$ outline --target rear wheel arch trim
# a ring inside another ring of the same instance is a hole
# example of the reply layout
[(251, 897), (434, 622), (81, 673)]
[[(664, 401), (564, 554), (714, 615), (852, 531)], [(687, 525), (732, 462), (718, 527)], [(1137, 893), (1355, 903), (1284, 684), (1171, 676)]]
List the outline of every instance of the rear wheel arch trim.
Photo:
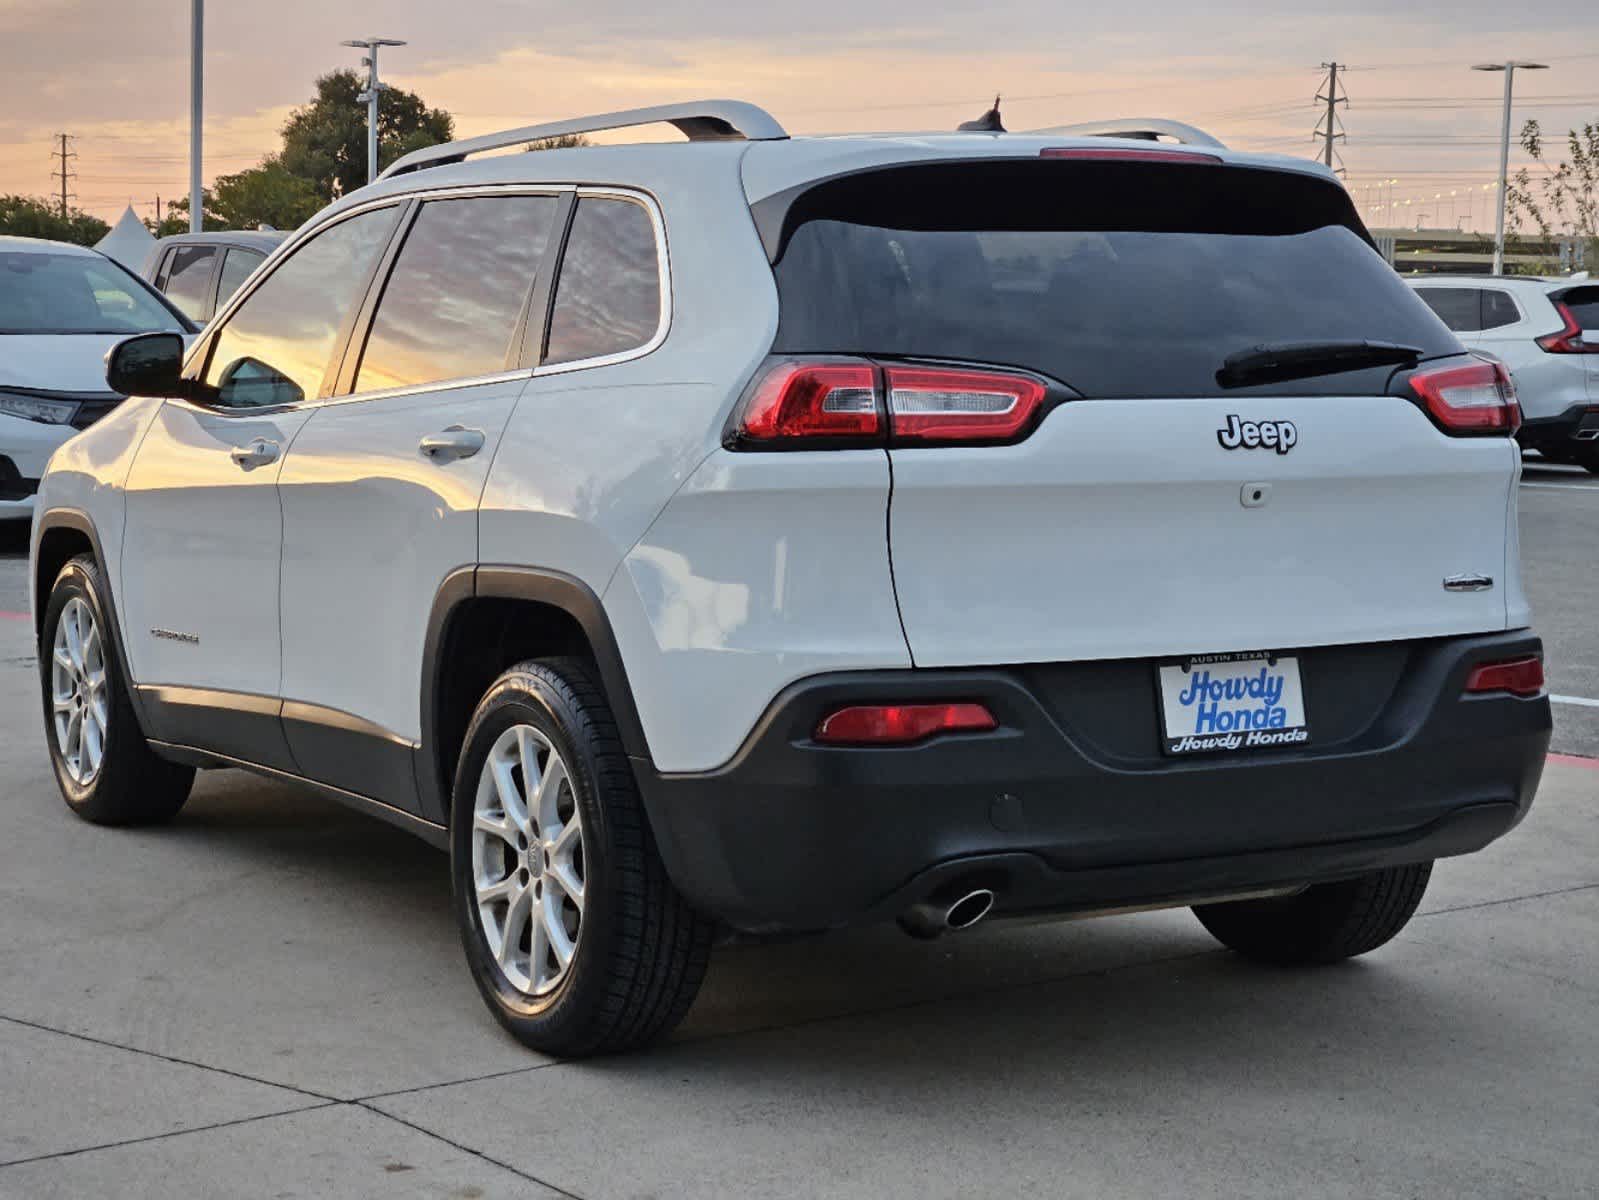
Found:
[(459, 568), (447, 575), (436, 593), (426, 630), (421, 679), (421, 737), (415, 773), (425, 816), (448, 823), (453, 775), (446, 777), (438, 738), (443, 721), (441, 702), (446, 664), (442, 659), (455, 617), (463, 605), (475, 599), (521, 600), (544, 605), (563, 611), (574, 620), (586, 638), (626, 753), (632, 758), (653, 762), (614, 631), (597, 593), (579, 578), (554, 569), (495, 564)]

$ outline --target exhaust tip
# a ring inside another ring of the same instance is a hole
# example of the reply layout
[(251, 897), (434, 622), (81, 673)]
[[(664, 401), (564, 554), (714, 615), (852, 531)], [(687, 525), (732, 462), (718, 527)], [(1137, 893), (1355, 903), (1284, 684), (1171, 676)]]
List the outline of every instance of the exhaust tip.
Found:
[(952, 904), (945, 914), (945, 925), (952, 930), (960, 930), (968, 928), (980, 922), (991, 910), (995, 901), (995, 895), (990, 889), (980, 888), (967, 893)]

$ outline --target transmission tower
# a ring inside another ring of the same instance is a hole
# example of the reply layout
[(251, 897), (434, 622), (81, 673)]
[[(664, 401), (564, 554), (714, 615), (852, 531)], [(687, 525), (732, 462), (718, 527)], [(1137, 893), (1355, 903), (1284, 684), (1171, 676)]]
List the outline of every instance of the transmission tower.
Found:
[(56, 135), (59, 148), (52, 151), (52, 157), (60, 159), (60, 168), (51, 174), (52, 179), (60, 179), (60, 214), (64, 219), (67, 215), (69, 199), (76, 198), (74, 193), (69, 192), (69, 180), (76, 177), (76, 173), (69, 170), (69, 160), (77, 157), (76, 152), (69, 151), (69, 143), (75, 139), (72, 135), (61, 133)]
[(1348, 97), (1339, 76), (1340, 70), (1347, 70), (1347, 65), (1332, 62), (1321, 64), (1328, 74), (1314, 100), (1327, 106), (1325, 114), (1318, 123), (1314, 136), (1323, 143), (1321, 154), (1322, 161), (1340, 175), (1345, 174), (1342, 160), (1336, 149), (1336, 143), (1347, 138), (1339, 112), (1339, 107), (1349, 105)]

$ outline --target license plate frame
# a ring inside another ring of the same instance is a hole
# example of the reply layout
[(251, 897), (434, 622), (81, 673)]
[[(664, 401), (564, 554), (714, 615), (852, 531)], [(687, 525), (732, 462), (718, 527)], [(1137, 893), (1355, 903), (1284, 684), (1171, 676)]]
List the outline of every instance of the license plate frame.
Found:
[(1289, 651), (1249, 651), (1188, 656), (1155, 664), (1156, 699), (1164, 753), (1173, 757), (1220, 753), (1249, 753), (1305, 746), (1310, 740), (1301, 656)]

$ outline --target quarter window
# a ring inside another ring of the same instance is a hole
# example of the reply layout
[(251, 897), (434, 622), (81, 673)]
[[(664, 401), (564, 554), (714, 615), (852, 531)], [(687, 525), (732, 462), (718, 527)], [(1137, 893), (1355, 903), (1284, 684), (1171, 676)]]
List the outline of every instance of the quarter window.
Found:
[(397, 206), (357, 214), (312, 237), (257, 287), (223, 325), (215, 341), (203, 382), (216, 389), (216, 404), (225, 407), (251, 408), (289, 404), (317, 396), (346, 315), (359, 302), (373, 266), (395, 225)]
[(214, 246), (181, 246), (174, 249), (169, 260), (166, 282), (163, 289), (169, 300), (191, 319), (199, 321), (205, 319), (210, 284), (216, 251)]
[(1457, 332), (1476, 332), (1482, 328), (1480, 292), (1477, 288), (1417, 288), (1417, 293), (1451, 330)]
[(370, 391), (506, 371), (512, 343), (548, 245), (559, 200), (552, 196), (503, 196), (425, 202), (406, 237), (379, 303), (357, 377), (356, 391)]
[(1486, 289), (1481, 292), (1481, 329), (1488, 330), (1505, 327), (1516, 323), (1521, 319), (1519, 310), (1509, 294), (1500, 290)]
[(565, 363), (622, 353), (643, 346), (655, 336), (661, 320), (660, 270), (653, 224), (646, 209), (636, 202), (600, 197), (582, 197), (577, 204), (555, 294), (545, 363)]

